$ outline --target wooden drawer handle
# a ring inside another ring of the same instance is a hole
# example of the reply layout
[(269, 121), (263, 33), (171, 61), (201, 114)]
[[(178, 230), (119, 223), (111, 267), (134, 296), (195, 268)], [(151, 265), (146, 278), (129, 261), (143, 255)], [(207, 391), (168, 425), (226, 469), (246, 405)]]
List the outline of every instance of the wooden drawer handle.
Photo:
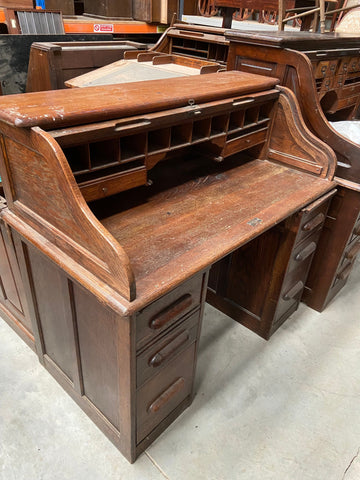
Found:
[(163, 407), (178, 393), (184, 388), (185, 384), (185, 379), (182, 377), (180, 377), (168, 388), (149, 406), (148, 411), (150, 413), (155, 413), (159, 411)]
[(304, 287), (304, 283), (302, 281), (298, 281), (288, 292), (283, 295), (283, 299), (287, 301), (288, 300), (292, 299), (300, 292), (301, 292)]
[(353, 264), (351, 263), (347, 265), (341, 272), (337, 274), (337, 278), (340, 280), (346, 280), (349, 275), (352, 269)]
[(192, 305), (192, 298), (191, 294), (185, 294), (172, 304), (163, 310), (154, 317), (151, 320), (149, 324), (150, 328), (155, 330), (161, 328), (174, 318), (176, 316), (177, 316), (187, 309)]
[(179, 30), (176, 34), (183, 35), (194, 37), (204, 37), (204, 33), (199, 32), (195, 32)]
[(299, 262), (301, 262), (303, 261), (311, 255), (316, 249), (317, 244), (314, 242), (312, 242), (308, 245), (301, 251), (295, 256), (295, 260)]
[(183, 331), (174, 339), (170, 342), (152, 357), (148, 362), (149, 366), (156, 367), (160, 366), (164, 362), (169, 358), (182, 346), (188, 341), (189, 337), (189, 331)]
[(360, 241), (359, 239), (345, 254), (345, 258), (349, 259), (350, 260), (354, 259), (357, 254), (359, 253), (360, 249)]
[(310, 231), (314, 229), (320, 225), (325, 219), (325, 215), (322, 213), (320, 213), (317, 215), (311, 220), (305, 224), (303, 225), (302, 230), (305, 231)]

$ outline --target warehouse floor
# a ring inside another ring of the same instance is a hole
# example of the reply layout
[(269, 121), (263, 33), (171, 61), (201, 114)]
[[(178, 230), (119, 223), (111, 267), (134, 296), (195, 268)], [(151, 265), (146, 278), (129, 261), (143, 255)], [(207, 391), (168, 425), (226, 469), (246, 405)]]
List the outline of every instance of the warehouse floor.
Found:
[(35, 355), (4, 322), (0, 321), (1, 348), (0, 355), (0, 480), (165, 480), (235, 480), (239, 479), (252, 480), (358, 480), (360, 475), (360, 265), (358, 262), (351, 279), (336, 300), (321, 315), (303, 305), (267, 342), (210, 307), (206, 308), (200, 349), (194, 402), (133, 465), (129, 464), (115, 448), (39, 364)]

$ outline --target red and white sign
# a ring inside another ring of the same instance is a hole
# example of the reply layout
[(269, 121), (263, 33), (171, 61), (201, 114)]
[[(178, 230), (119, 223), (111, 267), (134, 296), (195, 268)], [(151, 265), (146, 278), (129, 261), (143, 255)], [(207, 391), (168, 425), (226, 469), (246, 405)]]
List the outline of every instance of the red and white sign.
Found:
[(94, 24), (94, 32), (97, 33), (114, 33), (114, 25), (112, 24)]

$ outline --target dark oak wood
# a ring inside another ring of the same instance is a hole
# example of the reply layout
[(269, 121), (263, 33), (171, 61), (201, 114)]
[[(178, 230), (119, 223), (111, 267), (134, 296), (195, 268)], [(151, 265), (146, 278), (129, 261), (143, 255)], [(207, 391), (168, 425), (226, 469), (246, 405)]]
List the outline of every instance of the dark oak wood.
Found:
[(356, 115), (359, 105), (360, 71), (359, 38), (352, 35), (340, 34), (318, 34), (285, 32), (281, 33), (235, 32), (231, 31), (226, 36), (230, 41), (230, 47), (228, 68), (279, 78), (282, 85), (289, 87), (296, 94), (305, 121), (311, 130), (334, 150), (337, 158), (336, 177), (342, 187), (333, 201), (334, 206), (330, 208), (330, 212), (336, 209), (336, 216), (328, 215), (320, 242), (321, 247), (316, 253), (311, 268), (303, 299), (311, 307), (321, 312), (330, 301), (344, 286), (354, 262), (346, 262), (345, 276), (342, 272), (340, 282), (337, 276), (342, 266), (345, 252), (356, 225), (359, 212), (360, 178), (360, 146), (345, 138), (334, 130), (328, 120), (352, 118)]
[[(7, 202), (0, 215), (11, 236), (23, 282), (36, 351), (43, 365), (131, 462), (192, 402), (200, 331), (210, 268), (214, 265), (209, 285), (219, 308), (225, 311), (231, 302), (240, 312), (245, 296), (261, 319), (261, 329), (240, 318), (236, 311), (228, 310), (232, 317), (267, 338), (297, 307), (334, 185), (335, 155), (305, 127), (294, 94), (277, 85), (275, 79), (239, 72), (206, 74), (199, 89), (198, 77), (153, 81), (116, 86), (29, 93), (4, 99), (0, 116), (1, 147), (0, 170)], [(252, 258), (258, 267), (252, 276), (242, 260)], [(254, 242), (267, 245), (260, 257)], [(272, 284), (270, 291), (258, 289), (258, 285)], [(8, 274), (1, 274), (12, 287)], [(12, 302), (18, 302), (10, 287)], [(355, 254), (352, 244), (347, 257)]]
[[(0, 223), (0, 307), (1, 315), (9, 324), (30, 347), (34, 349), (34, 336), (26, 301), (25, 294), (12, 236), (9, 226), (1, 218)], [(0, 210), (6, 208), (6, 202), (4, 198), (0, 196)]]

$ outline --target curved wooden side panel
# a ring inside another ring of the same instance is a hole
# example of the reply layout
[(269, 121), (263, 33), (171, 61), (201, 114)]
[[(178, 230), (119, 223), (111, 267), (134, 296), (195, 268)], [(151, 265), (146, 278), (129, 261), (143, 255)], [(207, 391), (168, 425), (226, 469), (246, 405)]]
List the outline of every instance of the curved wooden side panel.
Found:
[[(18, 218), (24, 221), (51, 244), (58, 247), (78, 264), (93, 275), (100, 279), (130, 302), (136, 295), (134, 276), (126, 253), (113, 237), (93, 215), (81, 194), (63, 152), (52, 136), (35, 126), (30, 130), (17, 129), (2, 124), (2, 154), (0, 160), (4, 186), (9, 208)], [(54, 255), (49, 254), (55, 262), (60, 262), (54, 250)], [(36, 246), (36, 237), (32, 241)]]
[(336, 172), (337, 176), (353, 182), (360, 182), (360, 146), (347, 139), (334, 130), (326, 118), (321, 107), (316, 89), (313, 70), (309, 58), (303, 53), (294, 50), (269, 47), (265, 45), (257, 46), (249, 45), (240, 41), (231, 45), (227, 70), (241, 70), (279, 78), (281, 85), (288, 87), (294, 92), (299, 103), (304, 120), (313, 133), (334, 150), (338, 161)]
[(278, 87), (281, 92), (272, 130), (269, 143), (268, 158), (291, 166), (311, 173), (324, 178), (332, 179), (334, 175), (336, 164), (336, 158), (334, 152), (324, 143), (315, 136), (306, 126), (303, 119), (294, 93), (288, 89), (283, 87)]

